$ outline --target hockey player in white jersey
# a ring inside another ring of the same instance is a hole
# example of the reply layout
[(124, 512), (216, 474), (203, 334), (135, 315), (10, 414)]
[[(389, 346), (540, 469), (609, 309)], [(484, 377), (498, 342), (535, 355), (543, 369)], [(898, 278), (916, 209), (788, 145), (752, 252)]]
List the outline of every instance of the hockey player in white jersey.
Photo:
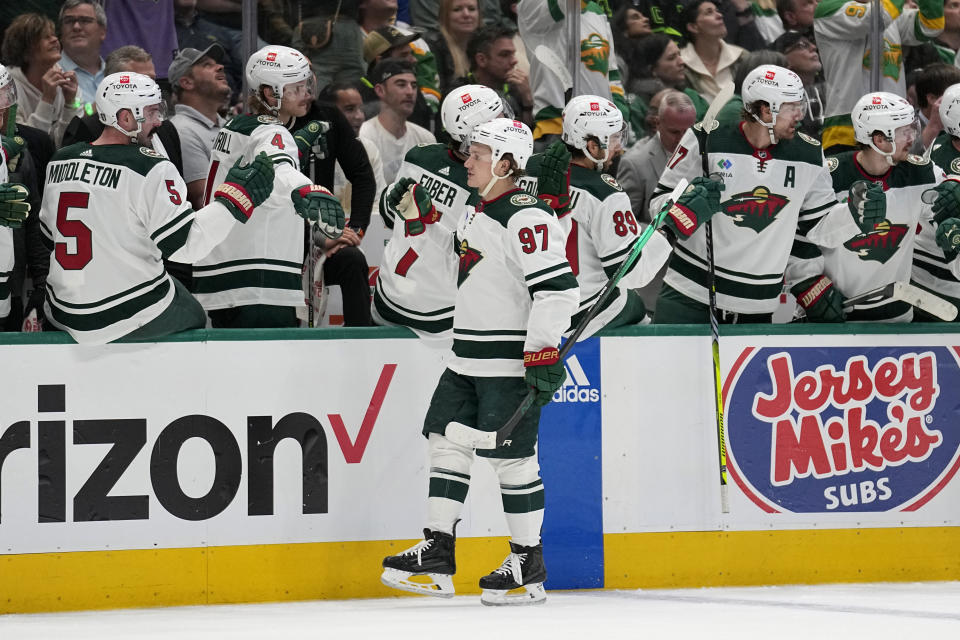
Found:
[[(581, 298), (578, 311), (571, 320), (571, 332), (597, 299), (605, 285), (629, 254), (643, 227), (631, 209), (630, 199), (612, 176), (606, 173), (619, 147), (624, 121), (621, 112), (611, 101), (596, 95), (581, 95), (574, 98), (564, 107), (562, 141), (555, 142), (542, 154), (535, 155), (528, 164), (528, 175), (519, 181), (526, 190), (549, 203), (556, 212), (567, 236), (567, 258), (579, 283)], [(583, 332), (581, 339), (586, 338), (605, 326), (614, 327), (641, 322), (645, 316), (645, 306), (635, 289), (646, 285), (669, 260), (672, 249), (668, 231), (651, 236), (639, 258), (619, 283), (609, 300)], [(714, 212), (707, 210), (701, 223)]]
[(248, 161), (263, 151), (274, 161), (276, 174), (274, 190), (250, 225), (236, 229), (208, 256), (194, 265), (194, 292), (209, 314), (214, 327), (290, 327), (298, 325), (297, 310), (305, 306), (301, 278), (304, 259), (304, 226), (301, 217), (317, 223), (320, 233), (333, 240), (341, 235), (345, 216), (338, 200), (324, 187), (312, 184), (301, 171), (301, 159), (322, 136), (323, 127), (316, 121), (293, 133), (286, 127), (296, 118), (306, 114), (316, 93), (309, 61), (295, 49), (270, 45), (252, 54), (246, 65), (246, 77), (251, 93), (249, 105), (252, 112), (232, 118), (219, 133), (213, 147), (207, 182), (208, 191), (237, 159)]
[[(933, 206), (922, 201), (924, 192), (935, 188), (944, 178), (943, 172), (928, 159), (910, 154), (910, 149), (919, 134), (920, 127), (914, 108), (903, 98), (887, 92), (867, 93), (853, 107), (852, 120), (856, 138), (862, 149), (856, 151), (848, 151), (827, 159), (836, 197), (847, 204), (838, 204), (806, 235), (822, 249), (825, 272), (843, 298), (857, 296), (894, 282), (907, 282), (911, 275), (914, 247), (919, 231), (927, 229), (934, 250), (943, 255), (936, 247)], [(904, 301), (887, 299), (858, 306), (846, 314), (849, 321), (910, 322), (914, 309)]]
[[(709, 135), (707, 165), (724, 179), (725, 191), (718, 214), (712, 219), (716, 281), (716, 301), (723, 323), (771, 322), (785, 279), (812, 320), (841, 321), (842, 303), (828, 279), (822, 277), (822, 257), (817, 247), (805, 235), (836, 202), (819, 142), (797, 131), (805, 112), (805, 95), (801, 79), (792, 71), (773, 65), (762, 65), (746, 75), (741, 92), (745, 108), (739, 121), (722, 121)], [(656, 323), (695, 323), (708, 321), (708, 272), (705, 226), (686, 236), (681, 237), (675, 248), (656, 309)], [(692, 180), (703, 173), (700, 152), (705, 133), (696, 125), (685, 134), (661, 176), (649, 209), (654, 214), (681, 178)]]
[(96, 104), (100, 119), (106, 125), (100, 137), (92, 143), (81, 142), (59, 150), (49, 164), (40, 217), (40, 228), (52, 252), (47, 282), (46, 318), (80, 343), (97, 344), (124, 338), (151, 339), (178, 331), (205, 326), (203, 309), (181, 284), (166, 273), (161, 258), (190, 263), (203, 257), (236, 226), (249, 220), (255, 208), (267, 199), (273, 184), (273, 165), (266, 156), (255, 157), (247, 167), (236, 164), (226, 174), (224, 182), (211, 191), (212, 203), (195, 212), (186, 197), (186, 185), (171, 161), (142, 144), (162, 122), (163, 104), (160, 89), (148, 76), (124, 72), (105, 77), (97, 89)]
[[(960, 281), (956, 272), (956, 253), (950, 240), (956, 235), (951, 231), (955, 223), (947, 221), (953, 218), (960, 218), (960, 203), (951, 207), (954, 197), (953, 186), (949, 178), (939, 189), (945, 192), (946, 196), (936, 208), (937, 218), (944, 222), (935, 229), (929, 224), (922, 225), (914, 250), (912, 277), (912, 284), (935, 294), (960, 308)], [(936, 142), (931, 155), (931, 161), (950, 176), (954, 177), (960, 173), (960, 84), (949, 87), (944, 93), (939, 104), (939, 113), (945, 132)], [(914, 321), (932, 322), (941, 320), (919, 308), (914, 308)]]
[[(30, 192), (23, 185), (8, 183), (9, 176), (7, 162), (18, 154), (25, 143), (23, 139), (15, 136), (10, 138), (4, 137), (2, 141), (2, 166), (0, 166), (0, 328), (11, 310), (11, 292), (9, 288), (9, 279), (13, 270), (15, 261), (14, 255), (13, 228), (22, 227), (30, 208), (26, 200)], [(0, 64), (0, 111), (7, 109), (17, 103), (16, 85), (6, 68)]]
[(442, 124), (452, 140), (451, 144), (421, 144), (407, 152), (395, 181), (380, 194), (380, 212), (386, 226), (392, 230), (377, 278), (371, 312), (376, 324), (408, 327), (435, 347), (448, 348), (451, 342), (456, 291), (458, 257), (450, 250), (457, 225), (477, 203), (476, 192), (467, 186), (466, 156), (461, 146), (474, 127), (501, 116), (504, 106), (496, 92), (482, 85), (466, 85), (450, 91), (441, 105)]
[[(546, 578), (540, 535), (543, 519), (544, 495), (536, 453), (540, 405), (548, 403), (566, 375), (556, 347), (579, 301), (578, 286), (564, 255), (563, 231), (549, 207), (517, 187), (515, 177), (524, 168), (533, 148), (532, 134), (524, 124), (508, 119), (496, 119), (473, 129), (467, 162), (468, 184), (479, 191), (481, 201), (456, 233), (460, 259), (456, 303), (453, 354), (434, 392), (422, 431), (428, 437), (430, 477), (427, 526), (423, 541), (400, 554), (384, 558), (382, 579), (388, 586), (436, 596), (453, 596), (452, 576), (455, 572), (455, 529), (469, 486), (474, 450), (451, 442), (445, 435), (448, 425), (457, 424), (489, 432), (502, 427), (532, 386), (537, 392), (537, 405), (525, 413), (509, 441), (497, 449), (476, 450), (488, 460), (498, 476), (505, 515), (511, 536), (510, 553), (500, 568), (479, 580), (484, 604), (529, 604), (545, 600), (542, 584)], [(431, 584), (412, 579), (421, 575), (431, 576)], [(523, 592), (507, 593), (523, 586)]]

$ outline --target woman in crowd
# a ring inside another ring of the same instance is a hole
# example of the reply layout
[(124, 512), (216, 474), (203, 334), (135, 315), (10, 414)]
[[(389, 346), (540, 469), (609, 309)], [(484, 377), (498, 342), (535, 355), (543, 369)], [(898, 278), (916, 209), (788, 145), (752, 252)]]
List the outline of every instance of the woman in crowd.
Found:
[(436, 57), (440, 82), (441, 93), (445, 95), (457, 84), (457, 79), (465, 77), (470, 70), (465, 48), (473, 34), (482, 24), (478, 0), (441, 0), (438, 11), (439, 32), (426, 40)]
[(709, 102), (717, 95), (724, 86), (733, 85), (733, 77), (736, 71), (734, 67), (746, 52), (744, 48), (726, 43), (727, 30), (723, 16), (711, 0), (694, 0), (685, 7), (685, 36), (688, 43), (681, 50), (681, 56), (687, 68), (686, 74), (689, 85), (699, 93)]

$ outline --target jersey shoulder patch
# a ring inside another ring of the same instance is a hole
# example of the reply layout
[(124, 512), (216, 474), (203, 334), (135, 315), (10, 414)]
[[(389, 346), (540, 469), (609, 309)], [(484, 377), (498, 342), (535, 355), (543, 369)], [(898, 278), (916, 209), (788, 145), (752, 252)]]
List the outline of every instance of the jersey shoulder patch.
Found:
[(827, 167), (832, 174), (839, 166), (839, 161), (835, 156), (831, 156), (826, 159)]
[(163, 159), (164, 157), (163, 155), (150, 148), (140, 146), (139, 149), (140, 153), (148, 157), (159, 159)]
[(623, 191), (622, 187), (619, 184), (614, 177), (605, 173), (601, 175), (601, 180), (613, 188), (618, 191)]
[(257, 121), (262, 124), (281, 124), (279, 119), (273, 116), (269, 115), (260, 115), (257, 117)]
[(929, 163), (929, 159), (923, 157), (918, 155), (913, 154), (909, 154), (906, 159), (909, 163), (919, 166), (923, 166)]
[(812, 145), (817, 146), (821, 146), (821, 142), (810, 136), (802, 132), (797, 132), (800, 139)]
[(953, 159), (950, 163), (949, 168), (951, 174), (960, 174), (960, 157), (958, 157)]
[(516, 206), (525, 207), (536, 205), (539, 201), (537, 198), (529, 194), (522, 193), (513, 195), (510, 199), (510, 203)]

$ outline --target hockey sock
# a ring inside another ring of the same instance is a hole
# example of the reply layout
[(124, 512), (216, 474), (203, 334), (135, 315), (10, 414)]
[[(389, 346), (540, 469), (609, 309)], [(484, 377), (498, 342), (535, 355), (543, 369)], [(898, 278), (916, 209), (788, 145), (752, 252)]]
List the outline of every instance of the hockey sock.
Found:
[(459, 518), (469, 489), (470, 477), (469, 473), (472, 460), (472, 450), (454, 443), (439, 434), (431, 434), (429, 438), (429, 455), (430, 467), (428, 497), (428, 519), (427, 526), (432, 530), (452, 534), (454, 525)]
[(503, 509), (512, 541), (520, 546), (535, 546), (539, 544), (544, 515), (544, 494), (543, 483), (539, 476), (539, 466), (535, 456), (517, 459), (488, 459), (496, 472), (499, 479)]

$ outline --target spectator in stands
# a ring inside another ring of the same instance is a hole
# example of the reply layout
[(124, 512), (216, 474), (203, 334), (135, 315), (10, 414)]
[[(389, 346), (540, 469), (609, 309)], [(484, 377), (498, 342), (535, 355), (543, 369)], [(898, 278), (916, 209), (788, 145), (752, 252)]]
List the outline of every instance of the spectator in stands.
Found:
[(722, 15), (712, 0), (693, 0), (685, 9), (686, 23), (685, 27), (688, 44), (681, 49), (681, 55), (686, 68), (686, 74), (689, 85), (709, 102), (725, 86), (732, 86), (736, 63), (746, 54), (746, 50), (736, 45), (729, 44), (725, 41), (728, 31)]
[(478, 4), (479, 0), (440, 0), (438, 19), (439, 23), (438, 32), (427, 39), (430, 48), (436, 58), (440, 82), (440, 91), (444, 95), (455, 86), (457, 79), (465, 77), (470, 70), (466, 47), (472, 35), (481, 26), (481, 16)]
[(368, 120), (361, 126), (360, 136), (373, 142), (381, 151), (385, 181), (389, 183), (395, 179), (400, 166), (407, 151), (419, 143), (435, 143), (434, 135), (422, 127), (407, 121), (415, 105), (417, 86), (413, 68), (409, 65), (400, 61), (389, 59), (380, 62), (373, 70), (369, 79), (373, 84), (377, 96), (381, 101), (381, 110), (377, 116)]
[(363, 76), (365, 69), (362, 56), (363, 34), (358, 28), (358, 5), (363, 5), (363, 0), (352, 2), (348, 0), (337, 2), (326, 0), (322, 2), (300, 2), (298, 6), (302, 16), (294, 31), (292, 45), (309, 57), (320, 88), (334, 82), (351, 82)]
[[(409, 6), (412, 23), (416, 28), (431, 32), (438, 32), (440, 28), (439, 12), (442, 0), (409, 0)], [(516, 7), (508, 15), (509, 5), (517, 5), (518, 1), (504, 2), (497, 0), (479, 0), (479, 8), (484, 24), (490, 25), (503, 23), (505, 17), (516, 22)], [(396, 5), (396, 0), (386, 0), (392, 2)], [(369, 3), (378, 0), (365, 0)], [(504, 9), (503, 5), (508, 5)]]
[(812, 40), (813, 34), (814, 13), (819, 0), (777, 0), (777, 11), (780, 18), (786, 31), (797, 31), (802, 33)]
[(133, 44), (140, 47), (151, 55), (157, 71), (157, 78), (165, 79), (168, 68), (178, 47), (178, 43), (174, 16), (175, 12), (174, 6), (169, 0), (162, 2), (134, 2), (110, 0), (104, 2), (104, 7), (110, 26), (103, 45), (103, 51), (112, 52), (121, 47)]
[[(377, 146), (367, 139), (359, 137), (360, 129), (365, 119), (362, 96), (359, 88), (356, 84), (336, 83), (326, 87), (319, 96), (319, 101), (333, 103), (346, 119), (366, 151), (374, 176), (376, 184), (375, 194), (379, 195), (386, 186), (383, 176), (383, 167), (380, 152)], [(345, 212), (349, 215), (352, 209), (351, 197), (352, 193), (352, 183), (347, 179), (341, 166), (337, 163), (334, 192), (343, 205)], [(377, 205), (375, 198), (372, 206)]]
[(789, 31), (780, 36), (773, 44), (772, 48), (786, 57), (786, 67), (795, 72), (802, 80), (807, 96), (807, 108), (801, 128), (805, 133), (819, 139), (823, 123), (823, 88), (819, 76), (822, 66), (816, 45), (805, 35), (796, 31)]
[[(22, 228), (13, 228), (10, 237), (14, 245), (0, 249), (0, 255), (7, 249), (13, 250), (13, 266), (11, 271), (0, 279), (0, 289), (6, 288), (9, 292), (11, 308), (5, 322), (0, 318), (0, 331), (42, 331), (44, 317), (43, 304), (46, 278), (49, 270), (50, 251), (43, 245), (38, 215), (29, 215)], [(14, 124), (13, 134), (24, 139), (25, 145), (19, 155), (7, 159), (8, 176), (6, 182), (25, 185), (29, 191), (28, 202), (33, 212), (39, 212), (44, 188), (47, 165), (55, 151), (53, 141), (45, 131), (22, 124)], [(17, 104), (16, 86), (6, 69), (0, 64), (0, 131), (5, 135), (9, 132), (8, 123), (11, 107)], [(24, 292), (25, 277), (30, 277), (33, 287), (31, 291)], [(28, 296), (25, 305), (23, 299), (24, 295)]]
[(14, 1), (0, 2), (0, 36), (17, 16), (26, 13), (36, 13), (47, 17), (54, 21), (58, 19), (60, 10), (63, 0), (18, 0)]
[(529, 126), (533, 127), (533, 97), (530, 87), (528, 74), (518, 68), (514, 40), (515, 30), (499, 25), (490, 25), (477, 30), (471, 38), (467, 46), (467, 53), (471, 69), (466, 79), (467, 83), (484, 85), (498, 92), (501, 98), (510, 108), (516, 118)]
[(636, 7), (628, 3), (620, 7), (614, 14), (612, 20), (612, 32), (617, 56), (618, 66), (622, 74), (622, 80), (625, 87), (629, 86), (635, 68), (636, 52), (636, 47), (646, 37), (652, 34), (650, 19), (646, 16)]
[(61, 142), (65, 128), (72, 118), (83, 113), (77, 104), (78, 85), (76, 74), (71, 71), (64, 71), (59, 63), (61, 50), (53, 21), (41, 15), (29, 13), (18, 16), (4, 32), (0, 52), (17, 87), (18, 99), (17, 122), (38, 128), (49, 134), (58, 146)]
[(62, 53), (59, 65), (66, 71), (72, 71), (76, 73), (80, 95), (82, 99), (85, 113), (93, 113), (96, 89), (104, 75), (105, 62), (101, 56), (101, 47), (106, 36), (107, 18), (102, 6), (92, 0), (66, 0), (61, 9), (59, 20), (61, 35)]
[(228, 103), (231, 93), (222, 62), (226, 53), (219, 44), (215, 43), (200, 51), (191, 47), (181, 50), (170, 65), (168, 76), (175, 99), (175, 114), (169, 119), (177, 130), (180, 139), (183, 158), (183, 176), (187, 186), (187, 197), (196, 210), (204, 206), (204, 192), (212, 148), (218, 132), (226, 124), (219, 112)]
[[(196, 8), (197, 0), (174, 0), (176, 33), (179, 49), (194, 48), (202, 51), (216, 42), (226, 53), (222, 61), (233, 96), (239, 96), (242, 85), (243, 71), (241, 67), (242, 53), (238, 42), (233, 39), (228, 31), (219, 25), (201, 17)], [(289, 44), (283, 42), (277, 44)]]
[[(432, 76), (433, 87), (438, 87), (432, 53), (427, 53), (430, 63), (424, 62), (427, 70), (423, 73), (413, 43), (418, 41), (427, 47), (418, 34), (408, 33), (390, 25), (383, 25), (365, 34), (363, 53), (368, 75), (379, 61), (385, 59), (396, 59), (407, 63), (415, 68), (419, 89), (417, 93), (415, 107), (409, 121), (429, 130), (434, 130), (436, 114), (430, 104), (439, 93), (437, 89), (425, 91), (419, 85), (420, 78)], [(379, 102), (371, 86), (362, 91), (364, 110), (368, 117), (374, 117), (379, 111)]]
[[(656, 133), (635, 145), (621, 157), (617, 174), (617, 180), (630, 199), (633, 211), (640, 220), (649, 224), (651, 220), (648, 210), (649, 200), (666, 165), (687, 129), (696, 122), (696, 110), (689, 96), (673, 89), (667, 89), (655, 97), (659, 99)], [(653, 315), (667, 266), (665, 264), (658, 276), (638, 291), (649, 313)]]
[(936, 138), (944, 129), (940, 117), (939, 102), (946, 89), (952, 85), (960, 83), (960, 69), (951, 64), (935, 63), (923, 69), (916, 74), (916, 105), (923, 128), (921, 140), (924, 149), (913, 149), (922, 154), (923, 150), (931, 146)]

